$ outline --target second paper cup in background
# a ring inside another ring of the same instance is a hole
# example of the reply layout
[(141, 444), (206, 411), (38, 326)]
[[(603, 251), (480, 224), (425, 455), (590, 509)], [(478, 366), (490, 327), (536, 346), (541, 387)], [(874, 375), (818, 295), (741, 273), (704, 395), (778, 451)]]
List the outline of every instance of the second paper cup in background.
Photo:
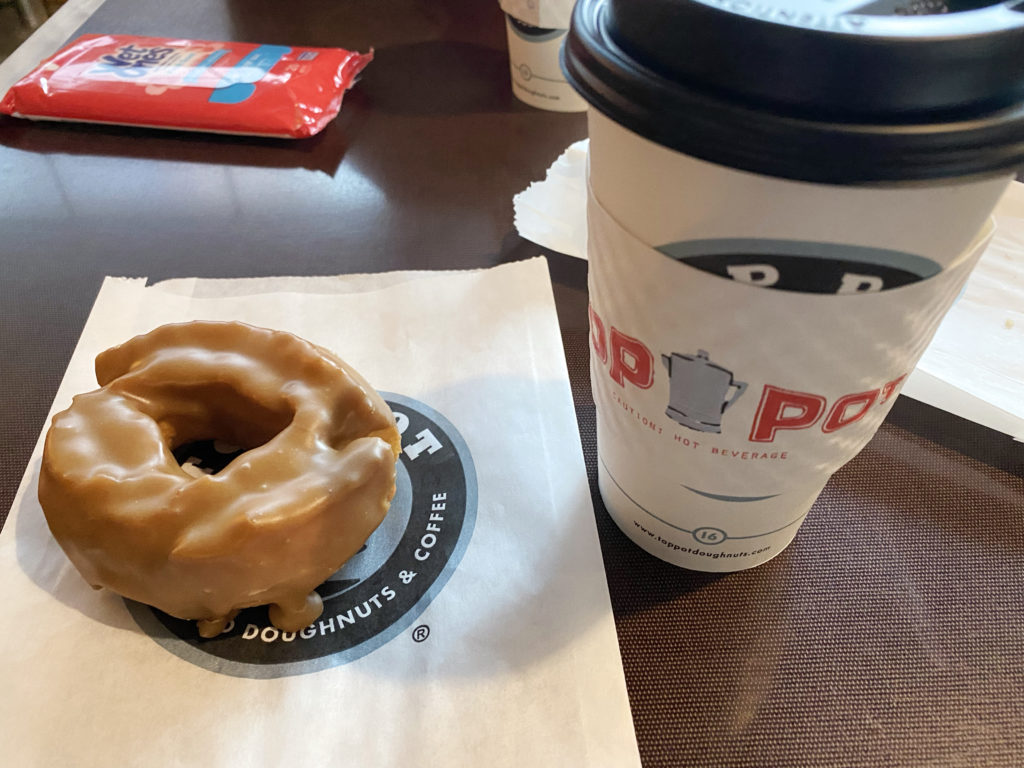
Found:
[(560, 49), (566, 35), (574, 0), (502, 0), (501, 5), (505, 13), (512, 91), (520, 101), (537, 108), (562, 112), (583, 112), (586, 108), (586, 103), (566, 80), (559, 63)]
[[(599, 486), (610, 515), (633, 541), (664, 560), (695, 570), (730, 571), (756, 566), (785, 550), (829, 477), (862, 449), (875, 432), (992, 235), (991, 212), (1024, 156), (1023, 111), (983, 111), (1018, 88), (1019, 68), (1007, 67), (1003, 78), (987, 79), (992, 56), (1012, 58), (1024, 32), (1024, 17), (977, 11), (971, 23), (990, 28), (985, 51), (951, 51), (951, 35), (929, 47), (935, 62), (976, 61), (982, 83), (963, 71), (955, 85), (972, 93), (930, 93), (929, 98), (968, 103), (961, 121), (934, 124), (935, 104), (900, 104), (919, 95), (907, 85), (921, 74), (906, 66), (896, 76), (885, 55), (906, 56), (904, 44), (937, 34), (932, 25), (880, 19), (890, 49), (874, 44), (871, 20), (856, 20), (865, 41), (780, 25), (684, 0), (658, 0), (642, 7), (620, 0), (580, 0), (565, 50), (566, 73), (590, 103), (589, 236), (592, 384), (597, 409)], [(827, 120), (785, 114), (790, 93), (813, 94), (813, 69), (799, 60), (842, 61), (866, 77), (876, 65), (897, 81), (892, 92), (837, 92), (830, 85)], [(751, 71), (742, 73), (731, 94), (712, 96), (687, 81), (720, 76), (700, 69), (700, 46), (723, 50), (745, 44)], [(854, 113), (867, 102), (876, 109), (874, 130), (836, 111), (847, 104)], [(758, 108), (777, 85), (781, 104), (771, 111)], [(922, 113), (918, 130), (906, 131), (907, 114)], [(790, 50), (796, 60), (775, 65), (776, 50)], [(886, 108), (905, 124), (885, 128)], [(788, 33), (791, 44), (774, 47)]]

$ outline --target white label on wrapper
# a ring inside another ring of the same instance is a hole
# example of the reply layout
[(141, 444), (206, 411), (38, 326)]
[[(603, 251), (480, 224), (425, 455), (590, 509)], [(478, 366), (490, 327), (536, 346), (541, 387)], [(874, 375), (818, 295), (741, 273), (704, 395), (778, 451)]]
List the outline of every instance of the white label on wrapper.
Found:
[(831, 474), (859, 452), (875, 432), (993, 233), (991, 222), (962, 257), (946, 270), (919, 255), (839, 244), (745, 238), (678, 242), (652, 248), (625, 231), (591, 196), (588, 204), (590, 277), (592, 382), (598, 417), (599, 474), (602, 494), (614, 519), (635, 542), (665, 560), (698, 570), (738, 570), (769, 560), (791, 541), (804, 516)]

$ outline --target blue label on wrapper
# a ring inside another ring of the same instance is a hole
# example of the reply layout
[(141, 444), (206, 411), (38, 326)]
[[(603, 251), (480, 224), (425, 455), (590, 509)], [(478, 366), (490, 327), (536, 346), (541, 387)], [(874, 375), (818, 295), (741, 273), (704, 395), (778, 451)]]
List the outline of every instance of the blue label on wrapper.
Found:
[(286, 46), (262, 45), (252, 51), (228, 71), (224, 75), (209, 98), (210, 103), (237, 104), (249, 99), (256, 90), (255, 84), (263, 78), (281, 58), (291, 52), (291, 48)]

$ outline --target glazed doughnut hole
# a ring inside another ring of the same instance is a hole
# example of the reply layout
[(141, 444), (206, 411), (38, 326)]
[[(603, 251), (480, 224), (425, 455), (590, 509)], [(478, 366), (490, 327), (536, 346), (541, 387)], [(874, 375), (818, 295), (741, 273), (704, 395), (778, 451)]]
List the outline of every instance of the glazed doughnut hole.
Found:
[(159, 411), (148, 403), (140, 408), (157, 422), (178, 464), (190, 475), (216, 474), (224, 469), (236, 458), (246, 452), (264, 445), (285, 429), (294, 417), (294, 412), (279, 400), (274, 407), (259, 402), (229, 385), (221, 383), (161, 386), (160, 398), (164, 406)]

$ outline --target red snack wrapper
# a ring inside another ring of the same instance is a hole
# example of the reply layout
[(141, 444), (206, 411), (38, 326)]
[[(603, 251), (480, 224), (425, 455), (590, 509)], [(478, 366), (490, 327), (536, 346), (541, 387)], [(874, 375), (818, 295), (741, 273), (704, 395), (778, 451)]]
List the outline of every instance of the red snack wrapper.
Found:
[(315, 135), (338, 114), (344, 93), (374, 56), (335, 48), (312, 48), (115, 35), (85, 35), (57, 52), (11, 88), (0, 102), (0, 112), (19, 117), (145, 126), (150, 127), (299, 138)]

